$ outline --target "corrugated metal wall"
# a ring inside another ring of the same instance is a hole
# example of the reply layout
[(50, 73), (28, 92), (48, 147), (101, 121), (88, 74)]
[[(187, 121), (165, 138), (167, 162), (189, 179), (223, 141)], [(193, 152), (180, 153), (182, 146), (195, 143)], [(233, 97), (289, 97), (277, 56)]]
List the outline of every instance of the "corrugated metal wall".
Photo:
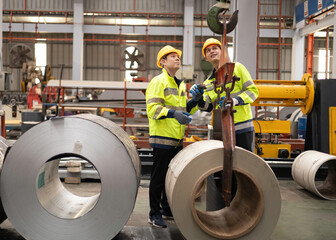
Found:
[(135, 12), (139, 13), (143, 12), (148, 13), (146, 12), (154, 13), (183, 13), (184, 7), (184, 1), (178, 0), (130, 0), (98, 0), (100, 1), (94, 0), (86, 0), (84, 6), (85, 11), (102, 12)]
[[(184, 1), (178, 0), (84, 0), (84, 10), (87, 12), (139, 12), (170, 13), (183, 13), (184, 7)], [(3, 9), (8, 10), (37, 10), (62, 11), (73, 11), (73, 0), (7, 0), (3, 0)]]
[(218, 2), (215, 0), (195, 0), (194, 3), (195, 4), (194, 9), (195, 14), (206, 14), (211, 7), (216, 3)]
[(63, 67), (62, 79), (72, 79), (72, 61), (73, 51), (72, 42), (59, 42), (53, 41), (55, 42), (48, 42), (47, 45), (47, 64), (51, 66), (52, 74), (52, 75), (55, 79), (59, 79), (60, 75), (61, 65), (64, 64)]
[[(272, 47), (264, 47), (260, 48), (259, 57), (259, 75), (258, 79), (273, 80), (278, 80), (278, 49), (277, 45)], [(291, 72), (292, 46), (282, 46), (280, 54), (280, 80), (291, 80)], [(278, 39), (262, 39), (264, 43), (276, 43)], [(291, 39), (286, 39), (285, 42), (287, 43), (291, 43)]]
[(24, 1), (20, 0), (21, 1), (17, 0), (2, 0), (3, 4), (3, 9), (6, 10), (24, 10)]
[(3, 9), (6, 10), (36, 10), (47, 11), (73, 11), (73, 0), (3, 0)]
[[(279, 0), (261, 0), (261, 5), (260, 9), (261, 13), (259, 14), (263, 15), (278, 16), (279, 14)], [(282, 6), (281, 10), (282, 12), (282, 16), (292, 16), (294, 15), (295, 5), (295, 1), (291, 0), (282, 0)]]
[[(261, 15), (265, 15), (278, 16), (279, 14), (279, 0), (261, 0)], [(198, 14), (202, 14), (200, 13), (206, 14), (211, 7), (218, 2), (215, 0), (195, 0), (195, 13)], [(291, 0), (282, 0), (282, 6), (281, 10), (283, 16), (293, 16), (294, 14), (295, 5), (295, 1)]]
[[(206, 77), (201, 68), (201, 62), (203, 58), (202, 53), (202, 44), (198, 43), (195, 44), (195, 48), (194, 53), (195, 53), (194, 64), (194, 74), (198, 75), (197, 76), (195, 83), (202, 83), (205, 79)], [(201, 38), (199, 37), (197, 37), (196, 40), (197, 42), (201, 42)], [(205, 39), (204, 39), (202, 40), (207, 40)]]
[[(121, 50), (122, 45), (118, 42), (94, 42), (86, 41), (84, 48), (84, 80), (91, 80), (116, 81), (122, 81), (126, 72), (120, 68), (121, 64)], [(84, 0), (84, 7), (86, 12), (97, 12), (101, 11), (108, 12), (118, 12), (120, 11), (135, 12), (172, 13), (183, 13), (184, 1), (178, 0), (112, 0)], [(52, 66), (53, 76), (58, 78), (60, 74), (60, 64), (65, 64), (63, 75), (63, 79), (72, 79), (72, 41), (48, 41), (48, 64)], [(145, 71), (140, 71), (138, 76), (150, 79), (162, 71), (156, 66), (156, 60), (157, 52), (168, 42), (146, 43), (141, 44), (145, 50), (145, 62), (146, 66)], [(277, 67), (277, 49), (261, 49), (260, 56), (260, 68), (267, 70), (259, 72), (259, 79), (277, 79), (277, 75), (275, 70)], [(64, 11), (73, 11), (73, 0), (26, 0), (26, 9)], [(291, 47), (283, 47), (281, 54), (281, 79), (290, 79), (291, 63)], [(200, 66), (202, 58), (201, 51), (202, 45), (196, 42), (195, 51), (195, 57), (194, 70), (197, 77), (196, 82), (201, 82), (205, 78)], [(210, 7), (218, 1), (214, 0), (195, 0), (195, 14), (206, 14)], [(25, 9), (25, 0), (3, 0), (4, 9)], [(290, 0), (282, 0), (282, 15), (293, 15), (294, 7), (294, 1)], [(261, 8), (262, 14), (273, 15), (278, 15), (278, 5), (268, 5)], [(183, 41), (183, 36), (171, 37), (166, 37), (150, 36), (151, 40), (165, 41), (166, 40), (176, 40)], [(64, 38), (64, 34), (41, 34), (41, 37)], [(96, 38), (119, 39), (120, 35), (101, 35)], [(140, 39), (144, 40), (146, 36), (122, 36), (123, 39)], [(263, 3), (278, 3), (278, 0), (262, 0)], [(4, 65), (8, 56), (5, 45), (4, 44)], [(176, 48), (183, 49), (183, 43), (172, 44)], [(31, 35), (18, 34), (24, 36), (35, 37)], [(69, 33), (67, 38), (72, 38)], [(85, 36), (85, 38), (91, 38), (91, 36)], [(200, 38), (195, 39), (199, 42)]]
[[(121, 61), (121, 54), (120, 50), (122, 45), (118, 42), (85, 42), (84, 79), (89, 80), (116, 81), (122, 81), (125, 75), (125, 71), (120, 71)], [(72, 75), (72, 42), (56, 41), (48, 42), (47, 55), (48, 56), (47, 63), (52, 66), (53, 76), (58, 78), (60, 73), (59, 70), (61, 64), (65, 64), (63, 72), (63, 79), (71, 79)], [(259, 62), (260, 66), (259, 79), (277, 79), (277, 69), (278, 65), (277, 60), (278, 52), (278, 48), (264, 48), (260, 50), (260, 57)], [(147, 49), (146, 59), (146, 71), (140, 71), (138, 77), (145, 77), (150, 79), (162, 71), (156, 65), (156, 57), (159, 50), (168, 43), (163, 42), (161, 43), (148, 43), (148, 45), (142, 44), (142, 49)], [(280, 79), (285, 80), (291, 79), (291, 46), (283, 46), (281, 52), (281, 75)], [(202, 82), (205, 77), (201, 69), (200, 64), (202, 59), (201, 50), (201, 44), (196, 44), (195, 49), (195, 56), (194, 71), (197, 76), (196, 81), (198, 83)], [(325, 40), (315, 40), (314, 61), (314, 72), (318, 72), (318, 49), (325, 49)], [(6, 41), (3, 46), (3, 57), (5, 70), (11, 70), (7, 67), (9, 63), (8, 46)], [(168, 40), (173, 40), (166, 37), (156, 37), (152, 39), (161, 41)], [(178, 44), (170, 44), (175, 47), (181, 49), (183, 48), (182, 42)], [(274, 39), (268, 39), (264, 42), (274, 42)], [(330, 41), (329, 49), (332, 49), (332, 41)], [(129, 46), (139, 46), (136, 44), (129, 44)], [(329, 56), (329, 61), (332, 61), (332, 56)], [(54, 35), (52, 37), (58, 37)]]
[[(107, 0), (84, 0), (84, 10), (87, 12), (140, 12), (169, 13), (183, 13), (184, 7), (184, 1), (180, 0)], [(73, 11), (73, 0), (3, 0), (3, 9), (8, 10), (25, 10), (33, 10), (66, 11)], [(215, 0), (195, 0), (195, 14), (206, 13), (217, 1)], [(293, 16), (294, 12), (294, 7), (295, 1), (291, 0), (282, 0), (282, 15), (289, 16)], [(278, 15), (280, 9), (275, 5), (261, 5), (261, 15)], [(261, 0), (262, 3), (273, 4), (279, 3), (279, 0)]]
[[(114, 81), (123, 81), (126, 71), (122, 70), (121, 53), (121, 49), (124, 43), (122, 45), (118, 42), (94, 42), (86, 41), (84, 48), (84, 80), (91, 80)], [(60, 65), (64, 63), (63, 75), (63, 79), (72, 79), (72, 42), (62, 41), (47, 41), (47, 62), (52, 68), (52, 75), (58, 79), (60, 75)], [(159, 50), (168, 43), (176, 48), (183, 49), (183, 43), (174, 44), (166, 42), (155, 43), (141, 44), (142, 48), (145, 52), (145, 71), (139, 71), (138, 77), (144, 77), (150, 79), (162, 71), (156, 65), (156, 57)], [(259, 64), (260, 64), (259, 79), (277, 79), (277, 60), (278, 52), (277, 48), (265, 48), (260, 49)], [(291, 47), (283, 46), (281, 52), (281, 79), (290, 79), (291, 69)], [(197, 76), (196, 83), (202, 82), (205, 77), (201, 69), (200, 65), (202, 58), (201, 51), (202, 45), (198, 43), (195, 47), (195, 52), (194, 72)], [(10, 71), (6, 67), (9, 63), (8, 48), (6, 41), (3, 46), (3, 55), (5, 70)], [(174, 40), (174, 37), (152, 37), (151, 40), (165, 41)], [(99, 36), (99, 38), (119, 39), (119, 36), (106, 35), (106, 36)], [(65, 36), (54, 34), (50, 35), (48, 34), (50, 38), (61, 38)], [(314, 63), (314, 71), (317, 71), (317, 58), (314, 58), (316, 63)], [(27, 34), (18, 34), (17, 37), (22, 36), (27, 37)], [(269, 39), (264, 42), (274, 42), (274, 39)], [(127, 44), (130, 46), (136, 46), (139, 44)], [(317, 57), (317, 49), (315, 55)], [(179, 38), (182, 42), (182, 37)], [(320, 44), (323, 45), (325, 41)]]
[[(169, 44), (179, 49), (183, 49), (182, 43), (174, 43), (174, 44), (164, 41), (173, 41), (174, 37), (161, 36), (163, 37), (155, 36), (157, 37), (151, 36), (150, 41), (159, 41), (156, 43), (151, 42), (147, 43), (129, 43), (121, 42), (123, 43), (113, 41), (109, 42), (108, 41), (94, 42), (85, 42), (85, 46), (84, 50), (85, 54), (84, 67), (84, 80), (120, 81), (123, 81), (125, 75), (125, 71), (122, 60), (123, 56), (122, 57), (123, 50), (127, 47), (133, 46), (139, 48), (145, 56), (144, 61), (144, 70), (138, 72), (138, 77), (145, 77), (146, 79), (150, 79), (162, 71), (158, 68), (156, 64), (157, 59), (156, 59), (158, 51), (165, 45)], [(106, 36), (100, 35), (99, 39), (119, 39), (119, 35), (104, 35)], [(176, 41), (182, 41), (182, 37), (177, 37)], [(143, 37), (139, 36), (137, 37), (133, 37), (141, 40)]]
[[(84, 79), (89, 80), (115, 81), (123, 81), (125, 73), (120, 71), (120, 60), (121, 62), (120, 53), (120, 44), (117, 42), (85, 42), (84, 51), (85, 56), (84, 65)], [(102, 35), (98, 38), (104, 38)]]

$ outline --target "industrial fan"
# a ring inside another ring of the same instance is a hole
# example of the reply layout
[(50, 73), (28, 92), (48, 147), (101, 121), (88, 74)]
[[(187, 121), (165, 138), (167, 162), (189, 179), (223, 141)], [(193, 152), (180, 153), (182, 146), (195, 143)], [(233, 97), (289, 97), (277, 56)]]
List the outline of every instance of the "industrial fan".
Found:
[(34, 50), (33, 46), (34, 45), (30, 46), (26, 44), (18, 43), (8, 46), (10, 47), (9, 51), (10, 65), (11, 68), (22, 68), (23, 64), (29, 61), (33, 61), (34, 59)]
[(144, 56), (143, 52), (139, 47), (135, 46), (127, 46), (122, 52), (121, 61), (122, 59), (122, 67), (126, 70), (144, 70), (145, 66), (144, 62)]

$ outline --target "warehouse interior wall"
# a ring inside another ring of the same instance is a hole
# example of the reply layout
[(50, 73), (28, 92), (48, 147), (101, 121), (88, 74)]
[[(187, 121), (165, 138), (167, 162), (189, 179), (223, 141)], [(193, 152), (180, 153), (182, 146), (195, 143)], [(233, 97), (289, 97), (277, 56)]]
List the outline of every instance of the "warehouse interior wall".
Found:
[[(156, 65), (156, 54), (164, 46), (169, 44), (182, 50), (186, 40), (184, 32), (184, 16), (185, 6), (184, 1), (175, 0), (169, 1), (135, 1), (131, 0), (107, 1), (91, 1), (83, 1), (84, 21), (83, 26), (82, 63), (80, 68), (82, 72), (82, 77), (75, 77), (85, 80), (116, 81), (123, 81), (125, 77), (125, 49), (130, 46), (139, 49), (139, 53), (143, 54), (141, 68), (137, 72), (137, 78), (144, 78), (148, 81), (162, 71)], [(53, 76), (57, 79), (60, 75), (61, 64), (64, 64), (63, 71), (63, 79), (74, 79), (74, 60), (79, 58), (77, 53), (75, 58), (72, 56), (80, 50), (75, 51), (73, 46), (79, 46), (73, 26), (74, 8), (75, 1), (58, 1), (54, 0), (42, 1), (25, 1), (26, 5), (20, 0), (3, 0), (3, 19), (2, 64), (4, 70), (20, 75), (20, 69), (9, 68), (9, 48), (12, 43), (30, 43), (47, 42), (47, 64), (51, 65)], [(192, 61), (188, 60), (187, 63), (193, 65), (193, 78), (188, 80), (198, 83), (202, 82), (205, 76), (201, 68), (202, 59), (201, 50), (203, 42), (209, 37), (214, 37), (220, 39), (219, 35), (210, 32), (206, 25), (206, 15), (209, 8), (217, 2), (213, 0), (193, 1), (194, 25), (192, 56)], [(248, 70), (254, 73), (253, 65), (259, 60), (259, 79), (277, 79), (277, 64), (278, 51), (276, 47), (264, 45), (260, 50), (259, 58), (252, 62)], [(283, 37), (282, 41), (287, 44), (281, 46), (280, 56), (280, 79), (291, 79), (292, 69), (301, 62), (305, 63), (305, 56), (291, 64), (292, 48), (293, 41), (291, 37)], [(10, 16), (13, 12), (19, 16), (34, 10), (36, 15), (47, 13), (44, 11), (53, 11), (52, 16), (59, 21), (69, 21), (62, 24), (44, 23), (41, 16), (36, 18), (38, 22), (33, 24), (28, 23), (10, 22)], [(295, 1), (282, 0), (282, 15), (289, 19), (293, 17)], [(315, 38), (314, 73), (318, 73), (318, 51), (326, 47), (324, 38)], [(269, 5), (262, 7), (260, 14), (277, 16), (279, 7), (270, 5), (279, 1), (275, 0), (265, 0)], [(274, 43), (278, 41), (277, 37), (261, 37), (260, 41), (264, 43)], [(135, 23), (140, 22), (139, 26), (121, 22), (132, 17), (136, 18)], [(228, 39), (229, 45), (233, 45), (232, 34)], [(163, 29), (168, 30), (158, 33), (154, 31)], [(334, 51), (330, 51), (330, 62)], [(105, 23), (109, 21), (113, 22), (109, 26)], [(328, 47), (332, 50), (332, 40)], [(294, 29), (284, 29), (292, 31), (294, 36)], [(132, 31), (134, 28), (135, 34), (128, 33)], [(244, 51), (241, 58), (244, 62)], [(48, 31), (42, 31), (43, 26)], [(7, 28), (11, 24), (10, 32)], [(50, 32), (52, 28), (56, 32)], [(182, 59), (187, 56), (183, 54)], [(143, 20), (148, 24), (143, 24)], [(251, 46), (252, 51), (255, 47)]]

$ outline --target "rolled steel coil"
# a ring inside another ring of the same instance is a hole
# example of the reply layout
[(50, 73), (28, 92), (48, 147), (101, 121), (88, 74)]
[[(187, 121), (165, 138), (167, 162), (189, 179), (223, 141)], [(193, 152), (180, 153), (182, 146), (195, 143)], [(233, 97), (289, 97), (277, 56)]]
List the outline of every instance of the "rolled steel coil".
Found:
[[(85, 114), (71, 117), (57, 118), (43, 122), (30, 129), (19, 138), (10, 150), (6, 157), (1, 176), (1, 195), (4, 208), (10, 221), (19, 233), (28, 240), (67, 240), (80, 239), (89, 240), (111, 239), (118, 234), (128, 220), (134, 207), (140, 180), (141, 168), (140, 162), (136, 148), (126, 132), (111, 121), (94, 115)], [(78, 157), (92, 163), (100, 176), (101, 190), (98, 194), (88, 197), (77, 196), (66, 189), (60, 180), (58, 173), (58, 165), (61, 157)]]
[(186, 239), (198, 240), (199, 239), (225, 239), (258, 240), (268, 239), (276, 225), (280, 214), (281, 206), (281, 200), (279, 184), (273, 172), (266, 162), (258, 156), (250, 152), (238, 147), (235, 148), (233, 158), (233, 170), (237, 179), (237, 192), (229, 207), (226, 207), (216, 211), (206, 211), (195, 207), (195, 199), (200, 184), (210, 175), (223, 169), (223, 142), (214, 140), (208, 140), (194, 143), (190, 145), (177, 154), (170, 164), (167, 174), (165, 186), (168, 200), (176, 223), (181, 232)]
[[(305, 189), (315, 194), (321, 198), (329, 200), (336, 200), (336, 156), (312, 150), (311, 150), (300, 153), (302, 154), (296, 157), (292, 165), (292, 176), (296, 183)], [(327, 167), (328, 172), (326, 178), (322, 181), (317, 181), (317, 173), (323, 166)]]
[[(1, 177), (1, 173), (4, 159), (7, 149), (9, 146), (10, 145), (6, 139), (1, 136), (0, 137), (0, 175)], [(1, 199), (1, 194), (0, 197), (0, 225), (7, 217), (5, 211), (4, 211)]]

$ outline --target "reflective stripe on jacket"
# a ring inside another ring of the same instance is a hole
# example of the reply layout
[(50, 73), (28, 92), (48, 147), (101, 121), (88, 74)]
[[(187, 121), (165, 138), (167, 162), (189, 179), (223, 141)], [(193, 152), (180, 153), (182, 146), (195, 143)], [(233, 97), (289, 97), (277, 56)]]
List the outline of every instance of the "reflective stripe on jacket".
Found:
[[(147, 114), (149, 121), (149, 129), (150, 137), (149, 142), (152, 147), (165, 148), (173, 148), (182, 145), (185, 131), (185, 125), (180, 125), (175, 118), (168, 118), (167, 115), (169, 110), (186, 111), (187, 100), (186, 87), (185, 83), (182, 81), (179, 86), (177, 84), (174, 78), (170, 77), (166, 70), (162, 68), (162, 73), (152, 79), (146, 91), (146, 98)], [(190, 111), (191, 115), (197, 111), (197, 106)]]
[[(233, 75), (238, 77), (241, 79), (235, 82), (234, 88), (229, 95), (232, 97), (240, 97), (241, 100), (243, 100), (243, 104), (235, 106), (233, 107), (236, 111), (234, 114), (234, 120), (236, 133), (240, 133), (254, 130), (252, 113), (250, 103), (253, 103), (257, 98), (259, 94), (258, 90), (253, 81), (249, 73), (245, 67), (240, 63), (236, 61)], [(215, 78), (214, 72), (208, 79), (204, 81), (206, 88), (204, 95), (204, 101), (212, 103), (216, 100), (217, 96), (215, 91), (213, 82)], [(226, 92), (222, 92), (220, 97), (226, 96)], [(232, 83), (230, 83), (225, 86), (227, 87), (231, 87)], [(217, 108), (220, 106), (216, 106)]]

